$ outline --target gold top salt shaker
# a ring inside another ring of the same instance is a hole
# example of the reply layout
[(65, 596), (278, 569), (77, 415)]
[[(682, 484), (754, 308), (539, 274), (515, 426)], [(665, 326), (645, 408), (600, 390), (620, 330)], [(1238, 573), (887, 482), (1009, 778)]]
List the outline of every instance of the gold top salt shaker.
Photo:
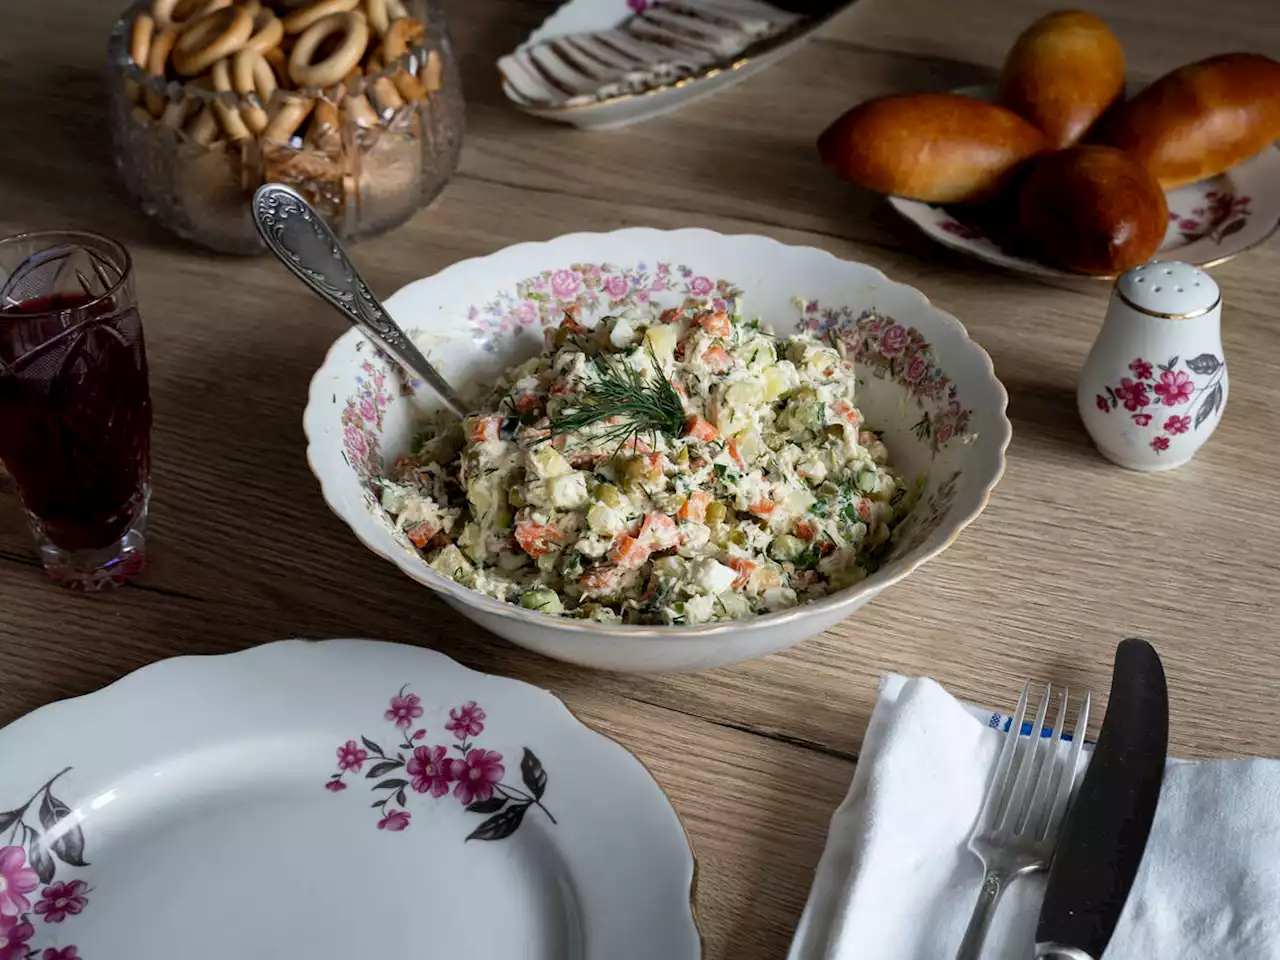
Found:
[(1080, 374), (1077, 395), (1080, 417), (1102, 456), (1121, 466), (1142, 472), (1174, 469), (1189, 461), (1215, 430), (1225, 410), (1229, 380), (1220, 336), (1221, 292), (1216, 282), (1200, 268), (1177, 261), (1154, 261), (1130, 269), (1116, 280), (1104, 324)]

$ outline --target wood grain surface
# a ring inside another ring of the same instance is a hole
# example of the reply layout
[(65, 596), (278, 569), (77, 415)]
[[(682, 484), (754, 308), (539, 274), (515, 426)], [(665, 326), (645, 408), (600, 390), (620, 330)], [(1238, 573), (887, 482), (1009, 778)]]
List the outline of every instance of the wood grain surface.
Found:
[[(822, 846), (827, 821), (851, 775), (882, 671), (932, 675), (958, 695), (995, 706), (1011, 704), (1024, 677), (1106, 689), (1114, 643), (1134, 633), (1157, 642), (1171, 682), (1173, 751), (1184, 756), (1280, 755), (1276, 590), (1280, 582), (1276, 356), (1280, 354), (1280, 240), (1217, 268), (1233, 391), (1221, 429), (1188, 467), (1163, 475), (1128, 474), (1096, 456), (1075, 415), (1075, 379), (1105, 311), (1106, 284), (1008, 276), (929, 244), (873, 198), (823, 173), (812, 145), (830, 119), (864, 96), (989, 81), (1019, 29), (1054, 5), (1040, 0), (987, 0), (958, 7), (943, 0), (866, 0), (839, 17), (799, 54), (721, 94), (667, 117), (611, 133), (584, 133), (524, 117), (503, 101), (492, 64), (550, 12), (554, 3), (458, 0), (447, 3), (470, 113), (460, 171), (439, 199), (400, 229), (355, 248), (361, 270), (381, 294), (460, 259), (567, 232), (641, 225), (758, 233), (869, 263), (924, 291), (989, 351), (1008, 390), (1015, 431), (1006, 474), (984, 514), (948, 551), (835, 629), (791, 651), (737, 667), (675, 678), (595, 674), (530, 655), (483, 633), (361, 546), (325, 505), (305, 462), (300, 421), (309, 378), (344, 325), (273, 261), (217, 257), (175, 240), (147, 221), (121, 193), (110, 162), (102, 61), (114, 5), (103, 0), (7, 0), (0, 32), (0, 231), (76, 225), (119, 236), (133, 251), (151, 361), (155, 419), (150, 572), (111, 595), (83, 598), (47, 585), (35, 559), (11, 483), (0, 474), (0, 724), (54, 699), (86, 693), (160, 657), (227, 652), (286, 636), (368, 636), (437, 648), (469, 665), (548, 686), (583, 718), (639, 754), (670, 794), (689, 830), (701, 865), (698, 905), (710, 959), (761, 960), (785, 954)], [(1147, 79), (1192, 59), (1240, 48), (1280, 57), (1280, 5), (1261, 0), (1108, 0), (1083, 4), (1106, 18), (1124, 43), (1132, 75)]]

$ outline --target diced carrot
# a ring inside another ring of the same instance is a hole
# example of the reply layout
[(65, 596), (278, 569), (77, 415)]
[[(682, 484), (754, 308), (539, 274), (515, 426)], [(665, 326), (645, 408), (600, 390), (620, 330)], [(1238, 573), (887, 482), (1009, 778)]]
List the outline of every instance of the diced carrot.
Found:
[(566, 383), (559, 383), (551, 388), (550, 393), (553, 395), (561, 396), (566, 395), (572, 392), (572, 388)]
[(835, 544), (830, 540), (821, 540), (814, 546), (820, 556), (826, 556), (832, 553), (835, 548)]
[(617, 581), (619, 577), (619, 568), (612, 564), (602, 564), (586, 572), (578, 581), (579, 585), (587, 592), (598, 592), (612, 587)]
[(524, 520), (517, 523), (515, 535), (517, 543), (530, 557), (536, 558), (550, 551), (560, 540), (560, 534), (553, 525), (539, 523), (531, 520)]
[[(621, 450), (630, 452), (639, 455), (650, 455), (650, 467), (655, 465), (653, 458), (651, 445), (645, 440), (639, 436), (635, 436), (622, 445)], [(660, 467), (660, 459), (656, 465)]]
[(796, 525), (796, 535), (802, 539), (811, 541), (817, 536), (817, 530), (816, 526), (801, 519)]
[(749, 512), (758, 517), (767, 517), (773, 513), (777, 507), (777, 503), (768, 499), (762, 498), (748, 505)]
[(681, 318), (684, 312), (684, 308), (672, 308), (665, 310), (661, 313), (659, 318), (661, 323), (668, 324), (675, 322)]
[(712, 346), (703, 353), (703, 361), (713, 373), (723, 373), (729, 370), (733, 365), (733, 359), (727, 351), (718, 346)]
[(691, 471), (695, 473), (705, 468), (710, 463), (705, 457), (695, 457), (690, 462), (689, 466)]
[(829, 409), (831, 414), (834, 418), (845, 422), (855, 427), (858, 425), (859, 420), (857, 411), (847, 400), (839, 399), (831, 403)]
[(691, 493), (686, 501), (681, 507), (677, 515), (678, 519), (701, 523), (705, 522), (707, 507), (712, 500), (712, 496), (706, 492), (696, 491)]
[(857, 505), (856, 510), (860, 520), (865, 523), (871, 523), (871, 501), (866, 498), (861, 498)]
[(534, 409), (539, 406), (539, 399), (533, 394), (526, 394), (515, 400), (515, 408), (518, 413), (526, 413)]
[(609, 554), (610, 560), (624, 568), (635, 568), (641, 566), (649, 557), (652, 552), (652, 546), (643, 538), (623, 534), (617, 539), (611, 548)]
[(501, 415), (490, 415), (470, 418), (466, 422), (466, 437), (469, 442), (483, 442), (493, 440), (498, 438), (502, 420)]
[(747, 469), (747, 464), (741, 455), (738, 447), (736, 443), (732, 438), (727, 441), (727, 449), (736, 466), (744, 473)]
[(405, 529), (405, 533), (413, 544), (419, 548), (425, 548), (435, 535), (439, 532), (440, 528), (426, 523), (419, 523)]
[(875, 433), (869, 430), (864, 430), (859, 434), (858, 443), (865, 447), (869, 446), (878, 439)]
[(736, 571), (738, 575), (732, 583), (732, 588), (739, 589), (745, 586), (748, 582), (756, 566), (753, 562), (741, 557), (732, 557), (727, 560), (727, 565)]
[(704, 314), (699, 321), (702, 328), (712, 335), (718, 337), (728, 337), (732, 331), (732, 327), (728, 314), (722, 311)]
[(684, 431), (685, 435), (701, 441), (712, 441), (718, 438), (719, 432), (710, 422), (695, 412), (686, 418)]

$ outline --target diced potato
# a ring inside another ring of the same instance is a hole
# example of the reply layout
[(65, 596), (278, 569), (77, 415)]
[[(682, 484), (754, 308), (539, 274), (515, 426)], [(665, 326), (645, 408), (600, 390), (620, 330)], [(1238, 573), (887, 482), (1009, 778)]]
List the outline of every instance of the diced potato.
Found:
[(753, 464), (765, 449), (758, 432), (753, 429), (746, 429), (735, 434), (734, 439), (741, 457), (749, 464)]
[(543, 443), (533, 448), (528, 455), (529, 466), (538, 478), (545, 480), (555, 476), (570, 473), (573, 469), (566, 459), (552, 446), (548, 443)]
[(598, 502), (589, 508), (586, 519), (589, 529), (594, 533), (606, 536), (613, 536), (621, 532), (625, 525), (623, 516), (617, 509), (613, 508), (602, 502)]
[(654, 562), (653, 567), (654, 572), (661, 577), (672, 579), (680, 579), (685, 573), (685, 561), (677, 556), (668, 556), (660, 558)]
[(672, 357), (678, 342), (679, 330), (677, 326), (672, 324), (665, 324), (649, 327), (645, 333), (645, 340), (660, 360), (668, 359)]
[(764, 400), (771, 402), (794, 388), (798, 380), (794, 365), (788, 361), (782, 361), (765, 368), (762, 373), (762, 385)]
[(755, 406), (763, 401), (763, 391), (761, 385), (753, 381), (744, 381), (732, 384), (727, 390), (725, 396), (728, 403), (735, 406)]
[(730, 589), (738, 574), (734, 569), (713, 559), (704, 559), (690, 563), (690, 573), (693, 584), (702, 592), (713, 595), (718, 594)]
[(475, 570), (472, 564), (454, 544), (448, 544), (435, 559), (430, 562), (430, 566), (438, 573), (457, 582), (467, 585), (474, 577)]
[(587, 475), (579, 471), (573, 471), (569, 473), (553, 476), (548, 482), (549, 495), (553, 505), (565, 509), (575, 509), (585, 506), (590, 500), (588, 489)]
[(827, 469), (825, 464), (820, 460), (814, 457), (809, 457), (797, 463), (796, 470), (799, 475), (812, 484), (821, 484), (827, 476)]
[(480, 526), (473, 522), (469, 522), (465, 526), (457, 541), (458, 546), (462, 549), (469, 558), (477, 562), (483, 561), (484, 555), (484, 535)]
[(617, 348), (623, 348), (629, 346), (635, 341), (636, 329), (626, 317), (619, 317), (610, 332), (610, 343)]

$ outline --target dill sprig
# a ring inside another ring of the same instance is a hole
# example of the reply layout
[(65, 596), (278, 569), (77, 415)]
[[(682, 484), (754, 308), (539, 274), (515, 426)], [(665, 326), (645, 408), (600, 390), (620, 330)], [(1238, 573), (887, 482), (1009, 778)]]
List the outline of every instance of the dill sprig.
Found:
[(547, 438), (572, 433), (617, 418), (618, 422), (609, 424), (595, 436), (607, 442), (619, 441), (612, 457), (643, 433), (650, 434), (656, 447), (656, 433), (662, 433), (675, 440), (681, 433), (686, 422), (683, 402), (662, 369), (650, 343), (647, 347), (655, 372), (651, 379), (613, 355), (601, 353), (594, 359), (598, 376), (586, 385), (580, 402), (551, 421)]

